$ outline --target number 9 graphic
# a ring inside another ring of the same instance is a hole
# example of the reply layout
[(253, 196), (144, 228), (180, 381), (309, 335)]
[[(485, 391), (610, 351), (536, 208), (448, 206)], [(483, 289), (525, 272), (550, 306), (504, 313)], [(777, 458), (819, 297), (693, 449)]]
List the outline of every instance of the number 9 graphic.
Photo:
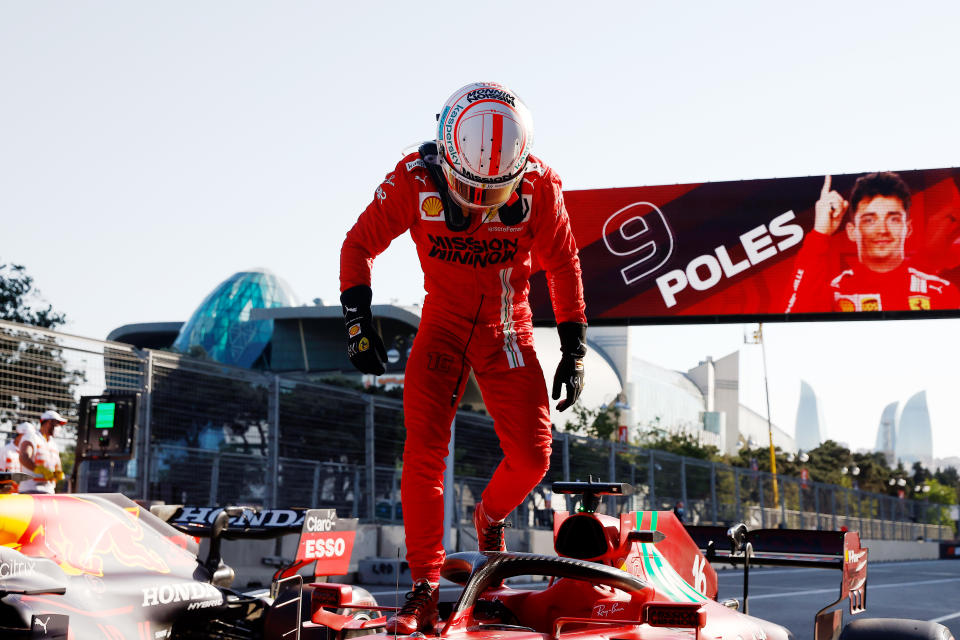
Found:
[(657, 206), (648, 202), (638, 202), (626, 206), (610, 216), (603, 225), (603, 238), (607, 248), (615, 256), (635, 256), (635, 260), (620, 270), (625, 283), (629, 285), (658, 271), (670, 259), (674, 247), (673, 234), (665, 217)]

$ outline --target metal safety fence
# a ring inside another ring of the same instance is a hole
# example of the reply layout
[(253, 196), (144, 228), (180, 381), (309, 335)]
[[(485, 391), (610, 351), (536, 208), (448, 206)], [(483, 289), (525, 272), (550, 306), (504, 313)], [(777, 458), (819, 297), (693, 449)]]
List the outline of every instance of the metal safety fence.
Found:
[[(44, 409), (55, 408), (71, 421), (59, 439), (67, 460), (75, 440), (80, 396), (133, 390), (142, 394), (136, 457), (128, 462), (92, 462), (81, 465), (79, 491), (120, 492), (139, 499), (191, 504), (259, 504), (267, 507), (328, 506), (367, 522), (400, 523), (403, 516), (399, 493), (404, 436), (402, 401), (341, 387), (232, 367), (164, 351), (146, 350), (0, 321), (0, 436), (13, 437), (14, 426), (22, 420), (35, 420)], [(601, 508), (609, 512), (644, 509), (670, 509), (682, 501), (688, 522), (698, 524), (746, 522), (749, 526), (860, 530), (866, 539), (940, 539), (954, 537), (944, 506), (781, 476), (776, 503), (770, 474), (623, 444), (555, 432), (549, 472), (511, 517), (516, 528), (550, 527), (552, 508), (573, 506), (569, 498), (553, 497), (549, 489), (552, 481), (594, 479), (629, 483), (636, 489), (631, 496), (606, 499)], [(503, 455), (490, 418), (484, 414), (460, 411), (454, 421), (452, 490), (455, 518), (469, 531), (473, 506)]]

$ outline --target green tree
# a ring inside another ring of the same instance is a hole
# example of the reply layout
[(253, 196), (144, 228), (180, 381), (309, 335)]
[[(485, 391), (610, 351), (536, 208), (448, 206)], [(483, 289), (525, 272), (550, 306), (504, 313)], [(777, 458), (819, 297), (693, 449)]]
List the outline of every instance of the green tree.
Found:
[(928, 510), (927, 519), (930, 523), (949, 526), (955, 526), (954, 521), (950, 519), (949, 505), (956, 504), (956, 492), (954, 488), (943, 485), (934, 478), (930, 477), (923, 483), (930, 487), (929, 491), (917, 494), (922, 497), (931, 504)]
[(668, 452), (688, 457), (712, 461), (721, 461), (719, 450), (716, 446), (703, 444), (690, 433), (666, 433), (662, 431), (648, 431), (640, 438), (640, 446), (645, 448)]
[(45, 328), (52, 329), (65, 323), (66, 319), (65, 315), (54, 311), (51, 305), (41, 300), (38, 290), (34, 287), (33, 278), (27, 274), (24, 266), (13, 264), (1, 264), (0, 269), (0, 319)]
[(603, 440), (609, 440), (617, 431), (620, 419), (620, 410), (613, 405), (603, 405), (595, 409), (586, 408), (581, 402), (573, 406), (573, 419), (566, 422), (564, 430), (569, 433), (580, 434)]
[[(0, 364), (7, 374), (0, 381), (0, 419), (15, 422), (22, 420), (36, 420), (42, 411), (54, 407), (69, 418), (77, 415), (73, 390), (86, 379), (83, 372), (71, 369), (64, 355), (64, 350), (55, 338), (15, 328), (4, 328), (0, 333)], [(53, 329), (63, 324), (67, 318), (41, 299), (33, 281), (22, 265), (2, 264), (0, 268), (0, 319), (47, 329)]]
[(942, 485), (952, 488), (954, 491), (956, 503), (960, 503), (960, 474), (955, 467), (950, 466), (944, 469), (938, 469), (934, 475), (935, 479)]

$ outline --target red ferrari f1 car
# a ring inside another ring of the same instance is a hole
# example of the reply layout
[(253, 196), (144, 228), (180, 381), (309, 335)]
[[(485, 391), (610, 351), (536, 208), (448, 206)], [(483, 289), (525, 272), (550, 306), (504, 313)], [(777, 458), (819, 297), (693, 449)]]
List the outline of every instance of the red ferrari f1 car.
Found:
[[(459, 553), (448, 556), (441, 575), (464, 586), (458, 600), (444, 613), (436, 631), (438, 636), (459, 640), (659, 640), (712, 638), (718, 640), (789, 640), (794, 635), (782, 626), (748, 615), (749, 565), (807, 566), (836, 569), (842, 573), (838, 599), (815, 614), (814, 640), (953, 640), (948, 628), (928, 622), (893, 619), (869, 619), (842, 625), (843, 612), (837, 606), (848, 600), (851, 615), (865, 611), (868, 549), (861, 548), (858, 533), (787, 530), (749, 530), (742, 524), (729, 529), (718, 527), (684, 527), (670, 511), (639, 511), (613, 517), (595, 513), (601, 496), (630, 494), (630, 485), (571, 482), (553, 484), (553, 493), (582, 494), (582, 505), (576, 513), (556, 512), (554, 522), (555, 556), (520, 553)], [(318, 585), (313, 597), (312, 620), (305, 627), (321, 626), (340, 634), (376, 629), (386, 618), (360, 622), (327, 610), (326, 606), (347, 607), (352, 602), (349, 585)], [(744, 600), (717, 601), (718, 583), (711, 560), (744, 565)], [(541, 576), (547, 579), (547, 587), (530, 589), (513, 588), (508, 580), (522, 576)]]
[[(84, 640), (213, 639), (307, 639), (338, 640), (382, 632), (386, 619), (381, 608), (363, 589), (332, 583), (305, 583), (296, 570), (307, 563), (334, 558), (341, 564), (332, 573), (344, 573), (343, 556), (352, 539), (325, 510), (299, 510), (278, 526), (268, 527), (263, 515), (238, 509), (196, 511), (186, 518), (183, 508), (171, 507), (160, 518), (120, 495), (11, 495), (0, 495), (0, 638), (56, 638)], [(457, 601), (446, 606), (435, 634), (457, 640), (655, 640), (708, 637), (720, 640), (786, 640), (792, 636), (785, 628), (747, 615), (748, 600), (717, 602), (717, 577), (710, 559), (741, 564), (801, 564), (841, 570), (840, 598), (816, 615), (815, 640), (952, 639), (945, 626), (894, 620), (866, 620), (841, 628), (842, 612), (832, 608), (849, 598), (851, 614), (865, 606), (867, 549), (861, 549), (857, 533), (810, 532), (707, 528), (686, 530), (671, 512), (634, 512), (616, 517), (595, 513), (601, 495), (625, 495), (628, 484), (556, 483), (554, 492), (583, 495), (580, 511), (555, 513), (555, 556), (518, 553), (460, 553), (449, 556), (442, 575), (464, 586)], [(270, 591), (243, 592), (230, 589), (233, 571), (220, 560), (221, 539), (274, 536), (297, 528), (302, 533), (296, 562), (278, 571)], [(546, 577), (537, 588), (518, 588), (513, 578), (526, 575)], [(211, 536), (210, 550), (205, 559), (198, 559), (195, 535)]]

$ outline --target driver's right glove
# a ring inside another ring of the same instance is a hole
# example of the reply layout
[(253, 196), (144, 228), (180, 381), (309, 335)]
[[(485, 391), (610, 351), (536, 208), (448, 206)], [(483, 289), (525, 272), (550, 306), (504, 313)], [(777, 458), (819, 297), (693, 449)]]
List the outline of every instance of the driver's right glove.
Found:
[(385, 373), (386, 351), (382, 339), (373, 326), (371, 308), (372, 292), (369, 286), (357, 285), (342, 292), (340, 298), (348, 337), (347, 354), (354, 367), (363, 373), (378, 375)]

